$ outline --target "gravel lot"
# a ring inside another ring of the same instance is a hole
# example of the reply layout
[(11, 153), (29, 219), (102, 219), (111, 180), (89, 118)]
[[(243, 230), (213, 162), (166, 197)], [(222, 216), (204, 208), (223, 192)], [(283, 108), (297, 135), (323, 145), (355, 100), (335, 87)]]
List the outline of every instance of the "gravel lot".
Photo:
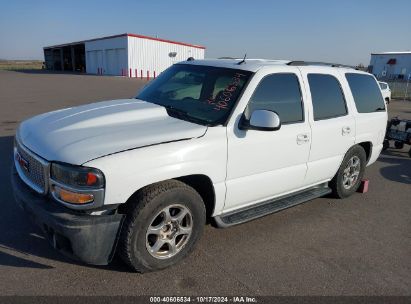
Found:
[[(0, 71), (0, 274), (0, 295), (226, 295), (411, 295), (411, 161), (405, 149), (401, 151), (389, 150), (380, 157), (377, 163), (367, 169), (366, 177), (370, 179), (370, 191), (366, 194), (357, 194), (345, 200), (322, 198), (252, 222), (226, 229), (218, 229), (208, 225), (197, 249), (188, 259), (174, 267), (160, 272), (141, 275), (129, 272), (128, 268), (118, 259), (107, 267), (93, 267), (66, 259), (52, 249), (36, 227), (30, 223), (26, 216), (14, 203), (10, 187), (9, 176), (14, 131), (20, 121), (39, 113), (98, 100), (120, 98), (133, 96), (144, 83), (140, 80), (115, 77)], [(411, 118), (411, 102), (393, 101), (389, 104), (390, 114)]]

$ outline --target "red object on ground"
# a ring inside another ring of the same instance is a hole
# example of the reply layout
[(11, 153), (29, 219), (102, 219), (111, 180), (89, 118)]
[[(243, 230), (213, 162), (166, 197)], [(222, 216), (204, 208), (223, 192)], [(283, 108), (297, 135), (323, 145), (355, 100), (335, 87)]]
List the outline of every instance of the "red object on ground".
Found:
[(368, 192), (369, 185), (369, 181), (368, 179), (364, 179), (363, 181), (362, 179), (360, 186), (357, 191), (357, 192), (361, 193), (365, 193)]
[(140, 70), (140, 78), (143, 79), (143, 70)]
[(138, 75), (138, 71), (139, 70), (135, 69), (135, 76), (137, 79)]
[(149, 71), (147, 71), (147, 80), (149, 80)]
[(130, 68), (129, 70), (130, 74), (129, 76), (131, 79), (132, 75), (132, 69)]

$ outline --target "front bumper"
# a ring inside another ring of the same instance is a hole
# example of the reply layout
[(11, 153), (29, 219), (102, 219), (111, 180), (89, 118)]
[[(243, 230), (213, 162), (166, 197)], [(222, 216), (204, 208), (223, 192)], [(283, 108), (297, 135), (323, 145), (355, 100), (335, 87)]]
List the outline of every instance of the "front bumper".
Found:
[(14, 196), (16, 201), (40, 227), (54, 248), (61, 252), (65, 255), (77, 260), (96, 265), (105, 265), (109, 263), (113, 256), (124, 215), (119, 214), (105, 215), (91, 215), (72, 210), (60, 205), (48, 197), (40, 195), (28, 187), (20, 178), (13, 167), (11, 178)]

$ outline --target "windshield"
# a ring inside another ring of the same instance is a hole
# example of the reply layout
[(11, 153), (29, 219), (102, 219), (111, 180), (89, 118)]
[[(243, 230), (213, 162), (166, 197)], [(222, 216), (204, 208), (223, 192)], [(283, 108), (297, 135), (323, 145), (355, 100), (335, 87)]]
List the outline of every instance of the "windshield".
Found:
[(224, 68), (183, 64), (176, 64), (165, 71), (140, 92), (136, 98), (166, 107), (170, 116), (206, 125), (216, 125), (225, 123), (252, 72), (247, 71)]

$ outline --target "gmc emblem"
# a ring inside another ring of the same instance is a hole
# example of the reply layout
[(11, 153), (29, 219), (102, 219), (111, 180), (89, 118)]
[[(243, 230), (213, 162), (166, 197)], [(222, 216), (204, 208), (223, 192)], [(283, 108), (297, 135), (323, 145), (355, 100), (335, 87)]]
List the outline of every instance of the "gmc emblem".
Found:
[(16, 154), (16, 160), (19, 164), (21, 168), (25, 170), (26, 172), (30, 172), (29, 167), (29, 162), (20, 155), (18, 151)]

